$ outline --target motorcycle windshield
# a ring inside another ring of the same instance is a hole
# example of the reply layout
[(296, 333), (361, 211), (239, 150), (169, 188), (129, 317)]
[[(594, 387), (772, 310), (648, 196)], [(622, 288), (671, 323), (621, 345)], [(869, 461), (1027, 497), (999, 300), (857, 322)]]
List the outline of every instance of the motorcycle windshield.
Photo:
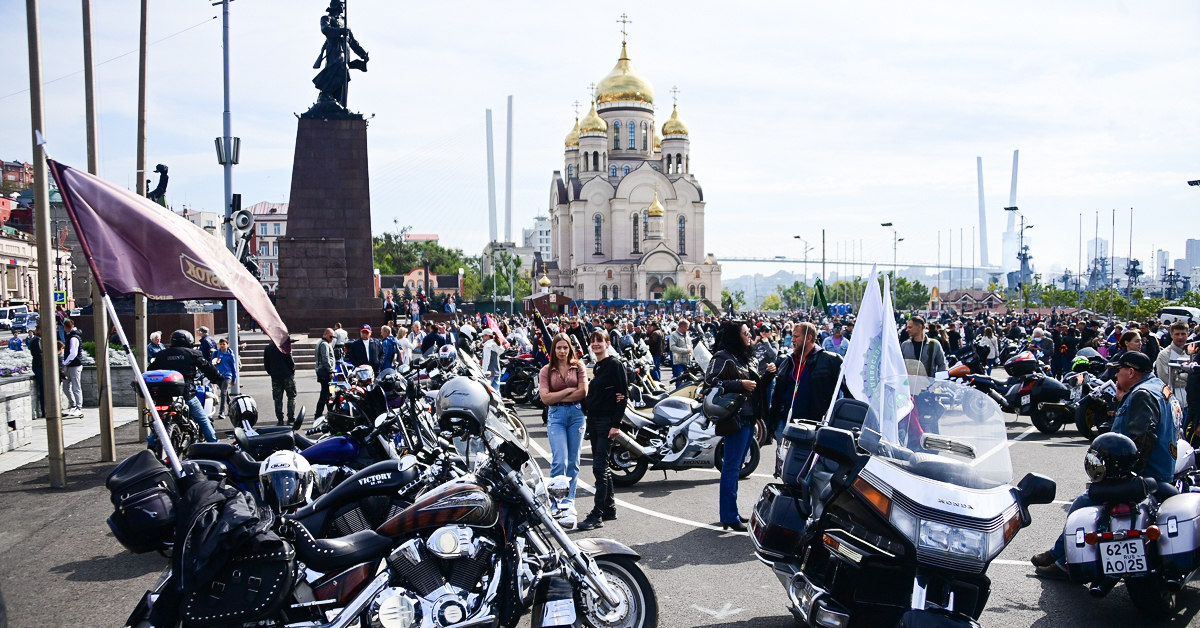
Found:
[(1003, 413), (998, 405), (984, 393), (956, 382), (922, 377), (908, 376), (908, 403), (901, 399), (894, 404), (885, 404), (882, 414), (873, 408), (867, 413), (859, 443), (868, 453), (913, 475), (972, 489), (987, 489), (1012, 483), (1012, 468)]

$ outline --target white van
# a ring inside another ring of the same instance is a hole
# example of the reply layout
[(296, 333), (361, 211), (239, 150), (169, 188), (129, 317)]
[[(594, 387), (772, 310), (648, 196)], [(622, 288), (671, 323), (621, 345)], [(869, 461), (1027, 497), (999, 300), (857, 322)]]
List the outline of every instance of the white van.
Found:
[(26, 305), (15, 305), (17, 306), (0, 307), (0, 329), (10, 330), (14, 320), (19, 314), (28, 314), (30, 308)]
[(1200, 322), (1200, 308), (1181, 306), (1168, 306), (1159, 310), (1158, 315), (1160, 322), (1165, 326), (1177, 321), (1188, 323), (1194, 321)]

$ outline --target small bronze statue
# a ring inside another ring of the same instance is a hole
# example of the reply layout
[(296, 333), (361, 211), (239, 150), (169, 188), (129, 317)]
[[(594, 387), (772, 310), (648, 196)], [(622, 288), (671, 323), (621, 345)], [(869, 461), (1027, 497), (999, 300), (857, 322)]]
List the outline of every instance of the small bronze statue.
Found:
[[(369, 55), (359, 44), (347, 26), (344, 1), (340, 0), (331, 0), (326, 16), (321, 17), (321, 31), (326, 36), (326, 41), (313, 67), (318, 68), (324, 60), (324, 67), (313, 80), (314, 85), (321, 92), (317, 103), (309, 113), (314, 113), (318, 110), (328, 110), (334, 102), (343, 112), (347, 104), (348, 83), (351, 79), (349, 70), (354, 69), (366, 72)], [(359, 59), (350, 59), (351, 50), (358, 55)]]
[(154, 172), (160, 176), (156, 187), (147, 194), (147, 198), (167, 208), (165, 198), (165, 194), (168, 183), (168, 167), (162, 164), (157, 164)]

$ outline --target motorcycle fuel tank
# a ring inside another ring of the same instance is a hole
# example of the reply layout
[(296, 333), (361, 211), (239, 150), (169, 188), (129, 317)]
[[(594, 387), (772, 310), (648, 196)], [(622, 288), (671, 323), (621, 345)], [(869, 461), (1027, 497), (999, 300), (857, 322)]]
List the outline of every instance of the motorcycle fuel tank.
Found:
[(410, 533), (415, 530), (446, 525), (459, 524), (478, 527), (490, 527), (497, 522), (498, 512), (494, 501), (480, 485), (466, 482), (445, 484), (428, 492), (407, 508), (382, 524), (378, 529), (379, 534), (395, 537)]
[(318, 464), (330, 464), (337, 465), (353, 459), (359, 454), (359, 446), (350, 438), (343, 436), (337, 436), (320, 441), (303, 451), (301, 455), (311, 463)]
[(656, 424), (662, 426), (676, 425), (696, 412), (700, 404), (693, 400), (675, 396), (671, 396), (662, 400), (653, 407), (653, 416), (652, 421)]

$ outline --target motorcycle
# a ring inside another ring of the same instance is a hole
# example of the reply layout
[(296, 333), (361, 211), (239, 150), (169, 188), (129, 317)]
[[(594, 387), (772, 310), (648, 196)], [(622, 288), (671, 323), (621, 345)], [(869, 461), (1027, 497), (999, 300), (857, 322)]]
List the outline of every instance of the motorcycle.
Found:
[[(153, 370), (141, 374), (152, 396), (146, 403), (154, 405), (166, 428), (173, 447), (176, 451), (183, 452), (194, 443), (203, 441), (199, 425), (191, 415), (191, 410), (185, 398), (186, 390), (189, 384), (180, 372), (172, 370)], [(209, 417), (216, 419), (213, 412), (214, 398), (210, 383), (205, 380), (194, 384), (196, 396)], [(149, 447), (159, 459), (163, 460), (163, 448), (156, 438), (150, 440)], [(150, 409), (145, 408), (142, 415), (143, 426), (150, 427), (153, 421)], [(135, 382), (133, 387), (141, 393)]]
[[(290, 584), (285, 601), (263, 614), (240, 617), (261, 626), (323, 627), (376, 626), (387, 628), (443, 628), (451, 626), (514, 626), (530, 611), (534, 628), (577, 625), (646, 628), (658, 626), (657, 594), (637, 563), (640, 555), (616, 541), (592, 538), (573, 542), (549, 514), (549, 495), (538, 469), (523, 446), (506, 426), (491, 419), (475, 430), (484, 452), (476, 457), (475, 473), (425, 492), (414, 503), (376, 528), (337, 539), (314, 539), (305, 527), (283, 517), (278, 534), (288, 540), (281, 553), (297, 577), (280, 579)], [(155, 606), (172, 581), (169, 575), (143, 596), (127, 622), (127, 626), (146, 628)], [(210, 603), (205, 611), (219, 616), (222, 610)], [(218, 625), (219, 620), (190, 625)]]
[[(828, 424), (794, 423), (785, 428), (778, 482), (765, 487), (748, 525), (757, 558), (772, 569), (784, 587), (789, 611), (803, 625), (843, 628), (850, 626), (975, 626), (989, 596), (988, 565), (1031, 520), (1028, 505), (1052, 502), (1056, 487), (1050, 478), (1029, 473), (1014, 488), (1003, 414), (983, 393), (946, 381), (908, 377), (913, 411), (885, 423), (861, 401), (838, 399)], [(962, 405), (947, 404), (947, 400), (978, 397), (978, 406), (991, 408), (985, 417), (967, 417)], [(918, 417), (937, 416), (938, 420), (917, 428)]]
[[(670, 396), (656, 403), (652, 408), (643, 410), (627, 404), (617, 435), (613, 439), (616, 446), (610, 448), (609, 461), (614, 486), (632, 486), (642, 479), (648, 470), (681, 470), (711, 466), (720, 469), (723, 461), (723, 437), (715, 435), (715, 424), (703, 415), (701, 402), (686, 397)], [(752, 439), (739, 472), (739, 478), (746, 478), (757, 468), (760, 461), (760, 447), (757, 439)]]
[(539, 374), (541, 366), (530, 353), (519, 353), (515, 348), (505, 352), (501, 357), (502, 370), (500, 391), (502, 396), (521, 404), (540, 404), (539, 385), (540, 387)]
[[(1178, 594), (1200, 571), (1200, 491), (1196, 484), (1195, 453), (1185, 440), (1179, 440), (1174, 486), (1164, 486), (1157, 479), (1106, 472), (1103, 460), (1090, 450), (1085, 459), (1085, 470), (1092, 480), (1086, 491), (1093, 504), (1069, 513), (1063, 531), (1066, 570), (1071, 581), (1087, 584), (1093, 597), (1105, 597), (1118, 583), (1123, 582), (1134, 606), (1146, 615), (1156, 618), (1168, 618), (1178, 610)], [(1131, 451), (1136, 452), (1136, 446), (1124, 435), (1105, 435), (1108, 439), (1119, 436)]]
[[(1031, 351), (1021, 351), (1004, 363), (1003, 368), (1009, 376), (1008, 380), (1000, 381), (987, 375), (963, 374), (963, 379), (967, 385), (982, 392), (1007, 413), (1030, 416), (1032, 424), (1041, 432), (1047, 434), (1056, 433), (1066, 421), (1069, 412), (1067, 402), (1070, 392), (1064, 384), (1047, 375), (1042, 364)], [(964, 410), (968, 416), (977, 416), (982, 420), (990, 416), (990, 404), (982, 403), (982, 397), (971, 396), (965, 401)]]

